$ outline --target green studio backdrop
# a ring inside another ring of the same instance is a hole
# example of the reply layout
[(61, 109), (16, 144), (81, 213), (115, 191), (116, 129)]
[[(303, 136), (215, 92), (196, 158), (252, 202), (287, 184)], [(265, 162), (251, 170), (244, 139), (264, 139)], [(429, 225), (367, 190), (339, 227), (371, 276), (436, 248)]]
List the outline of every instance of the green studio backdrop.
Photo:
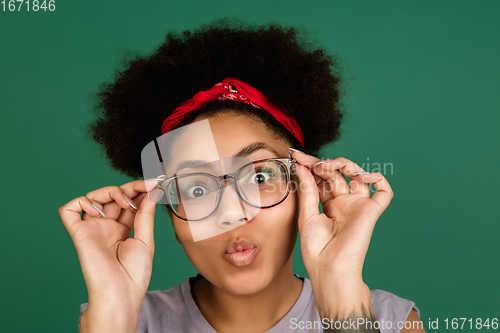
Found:
[[(2, 260), (0, 312), (3, 332), (76, 332), (80, 304), (87, 301), (87, 293), (75, 249), (59, 218), (58, 208), (72, 199), (104, 186), (119, 185), (132, 180), (112, 169), (97, 145), (84, 137), (84, 125), (91, 120), (91, 96), (101, 82), (109, 80), (129, 49), (144, 54), (152, 52), (170, 30), (182, 31), (224, 16), (238, 16), (252, 23), (278, 22), (306, 28), (312, 40), (342, 59), (345, 91), (343, 101), (347, 115), (341, 140), (322, 149), (320, 158), (347, 157), (369, 171), (383, 171), (394, 191), (395, 197), (376, 225), (364, 268), (364, 279), (371, 289), (383, 289), (416, 302), (428, 333), (429, 320), (439, 319), (439, 331), (445, 331), (444, 318), (500, 318), (498, 299), (500, 295), (498, 192), (500, 178), (496, 168), (499, 164), (499, 59), (500, 3), (496, 1), (259, 1), (245, 2), (209, 1), (56, 1), (56, 11), (1, 10), (0, 15), (0, 92), (2, 160), (1, 223), (2, 228), (1, 247)], [(150, 290), (170, 288), (196, 273), (175, 237), (165, 209), (159, 209), (155, 222), (156, 251)], [(293, 270), (298, 274), (307, 277), (297, 245)]]

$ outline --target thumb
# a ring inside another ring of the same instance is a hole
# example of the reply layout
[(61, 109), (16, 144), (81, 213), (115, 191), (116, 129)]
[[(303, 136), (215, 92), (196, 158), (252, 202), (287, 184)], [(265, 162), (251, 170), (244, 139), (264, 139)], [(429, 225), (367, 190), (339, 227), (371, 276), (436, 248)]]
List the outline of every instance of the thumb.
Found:
[[(141, 240), (154, 254), (154, 221), (156, 205), (156, 201), (152, 201), (149, 195), (145, 195), (139, 206), (135, 217), (134, 226), (134, 239)], [(154, 195), (156, 191), (162, 192), (158, 189), (151, 192), (150, 194)]]
[(299, 196), (300, 212), (298, 221), (300, 230), (302, 229), (304, 222), (312, 217), (320, 214), (318, 207), (319, 205), (319, 195), (315, 180), (312, 174), (309, 169), (297, 163), (296, 162), (295, 166), (298, 179), (299, 183)]

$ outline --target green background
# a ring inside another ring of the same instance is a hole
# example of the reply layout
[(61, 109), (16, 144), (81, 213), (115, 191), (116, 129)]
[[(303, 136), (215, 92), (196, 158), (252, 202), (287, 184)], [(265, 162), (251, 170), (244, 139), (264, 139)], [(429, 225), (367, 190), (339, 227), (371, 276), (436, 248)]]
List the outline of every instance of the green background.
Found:
[[(499, 131), (500, 3), (496, 1), (210, 1), (92, 1), (56, 1), (55, 12), (0, 12), (0, 93), (2, 154), (1, 231), (0, 252), (2, 256), (0, 313), (3, 332), (76, 332), (80, 304), (87, 301), (87, 293), (75, 249), (58, 215), (58, 208), (72, 199), (104, 186), (122, 184), (132, 180), (111, 169), (97, 145), (87, 140), (83, 133), (84, 124), (91, 120), (90, 96), (101, 82), (110, 79), (128, 48), (147, 55), (162, 41), (167, 31), (189, 29), (218, 17), (237, 15), (257, 24), (274, 21), (306, 28), (318, 44), (341, 58), (344, 66), (345, 88), (344, 102), (348, 115), (341, 140), (326, 147), (318, 157), (347, 157), (360, 165), (393, 164), (385, 173), (396, 195), (376, 226), (364, 268), (364, 279), (371, 289), (383, 289), (416, 302), (428, 332), (429, 318), (440, 320), (440, 331), (444, 331), (444, 318), (500, 318), (499, 218), (497, 213), (499, 194)], [(150, 290), (170, 288), (196, 273), (174, 236), (167, 214), (162, 208), (157, 216), (155, 230), (156, 250)], [(296, 250), (295, 273), (307, 276), (299, 254)]]

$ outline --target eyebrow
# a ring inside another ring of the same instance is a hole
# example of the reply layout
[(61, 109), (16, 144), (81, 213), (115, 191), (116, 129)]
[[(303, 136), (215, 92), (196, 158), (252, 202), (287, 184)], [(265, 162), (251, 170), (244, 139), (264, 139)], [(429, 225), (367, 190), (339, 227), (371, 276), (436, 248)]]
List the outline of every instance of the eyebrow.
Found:
[[(279, 158), (280, 156), (276, 151), (266, 144), (261, 142), (257, 142), (249, 145), (240, 150), (237, 154), (233, 155), (233, 157), (245, 157), (250, 155), (258, 151), (262, 150), (266, 150), (270, 152)], [(213, 169), (212, 162), (207, 162), (203, 160), (187, 160), (178, 163), (175, 168), (174, 174), (176, 174), (181, 170), (187, 168), (204, 168)]]

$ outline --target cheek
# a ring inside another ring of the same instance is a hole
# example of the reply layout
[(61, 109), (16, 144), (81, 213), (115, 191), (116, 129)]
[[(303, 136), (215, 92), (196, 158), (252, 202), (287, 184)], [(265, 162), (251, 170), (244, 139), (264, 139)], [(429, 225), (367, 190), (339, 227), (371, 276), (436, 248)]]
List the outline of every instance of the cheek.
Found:
[(199, 242), (194, 242), (192, 236), (188, 223), (179, 219), (175, 216), (172, 220), (174, 229), (176, 234), (176, 238), (183, 248), (189, 258), (194, 264), (193, 259), (197, 259), (197, 252), (201, 252), (198, 250)]
[(182, 244), (180, 245), (185, 244), (191, 241), (192, 243), (192, 238), (188, 223), (176, 217), (171, 215), (172, 224), (174, 228), (177, 238), (177, 240)]
[(276, 260), (288, 259), (294, 247), (298, 231), (298, 226), (297, 221), (299, 212), (297, 208), (298, 202), (297, 192), (291, 192), (284, 202), (270, 209), (264, 213), (258, 223), (262, 226), (262, 230), (265, 235), (266, 245), (274, 253), (278, 254)]
[(193, 240), (191, 231), (188, 222), (181, 220), (174, 216), (172, 220), (174, 229), (176, 233), (178, 242), (180, 243), (189, 259), (198, 271), (202, 272), (206, 272), (209, 267), (213, 267), (216, 260), (216, 254), (220, 252), (221, 243), (219, 237), (213, 237), (205, 240), (194, 242)]

